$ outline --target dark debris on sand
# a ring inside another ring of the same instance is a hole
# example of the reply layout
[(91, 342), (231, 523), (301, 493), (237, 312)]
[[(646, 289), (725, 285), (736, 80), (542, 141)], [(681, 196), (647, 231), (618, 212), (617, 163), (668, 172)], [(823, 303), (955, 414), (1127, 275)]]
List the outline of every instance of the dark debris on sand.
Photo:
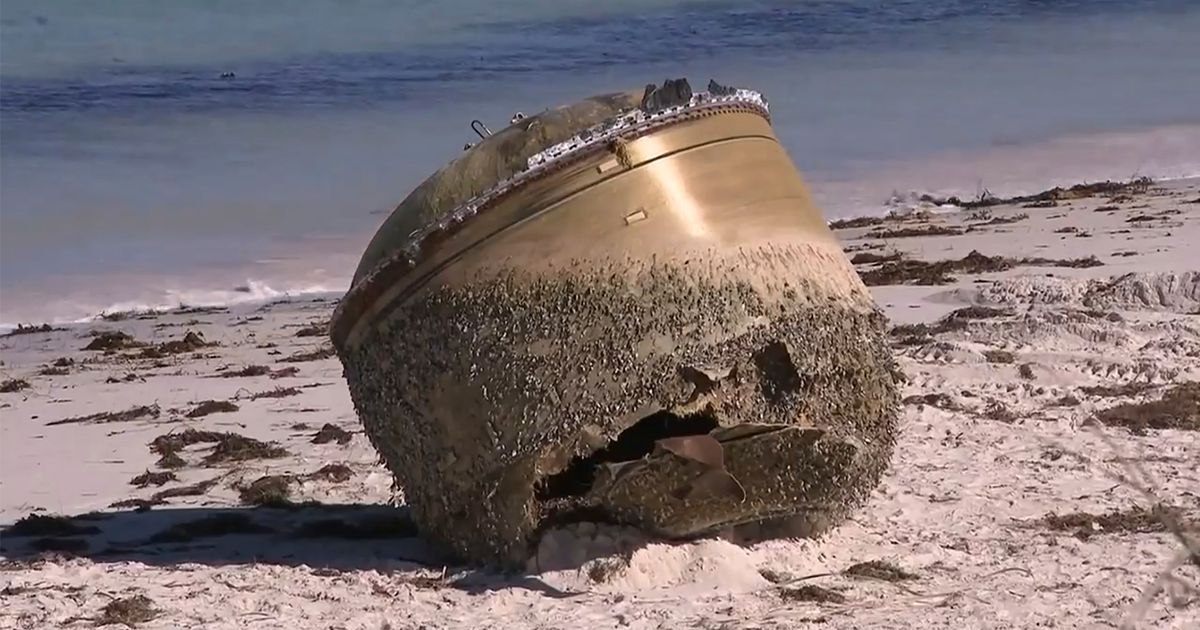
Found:
[(902, 403), (908, 405), (923, 405), (945, 410), (957, 410), (961, 409), (952, 397), (944, 393), (930, 393), (907, 396), (903, 399)]
[(1126, 182), (1117, 182), (1109, 181), (1077, 184), (1067, 188), (1055, 187), (1036, 194), (1001, 198), (986, 193), (975, 200), (963, 201), (956, 197), (944, 198), (922, 197), (922, 200), (941, 205), (953, 205), (968, 209), (1014, 204), (1031, 204), (1079, 199), (1102, 195), (1113, 196), (1121, 195), (1126, 197), (1147, 192), (1154, 181), (1147, 177), (1139, 177)]
[(171, 472), (152, 472), (148, 470), (143, 473), (131, 479), (130, 484), (140, 488), (144, 488), (150, 486), (161, 486), (167, 483), (178, 480), (177, 476)]
[(291, 475), (267, 475), (259, 478), (244, 487), (239, 488), (239, 497), (243, 505), (271, 507), (289, 507), (293, 505), (291, 498), (291, 485), (297, 480)]
[(1125, 427), (1135, 434), (1143, 434), (1147, 430), (1175, 429), (1180, 430), (1200, 431), (1200, 382), (1186, 382), (1174, 386), (1164, 392), (1159, 400), (1136, 403), (1125, 403), (1098, 411), (1095, 415), (1095, 419), (1105, 425)]
[(881, 229), (870, 232), (866, 236), (870, 238), (877, 238), (881, 239), (919, 237), (934, 236), (954, 236), (961, 235), (965, 232), (959, 228), (949, 226), (933, 225), (921, 225), (923, 226), (897, 228), (893, 229)]
[(850, 259), (851, 264), (872, 264), (898, 261), (903, 258), (902, 252), (895, 252), (888, 254), (877, 254), (870, 252), (860, 252)]
[(219, 463), (257, 459), (272, 459), (286, 456), (288, 451), (277, 445), (257, 440), (233, 433), (188, 429), (180, 432), (165, 434), (154, 439), (150, 444), (151, 451), (163, 456), (176, 455), (186, 447), (202, 443), (213, 443), (216, 447), (203, 459), (206, 465)]
[(1117, 397), (1131, 397), (1141, 395), (1154, 388), (1154, 385), (1147, 383), (1126, 383), (1117, 385), (1108, 385), (1086, 386), (1080, 387), (1080, 391), (1086, 395), (1106, 398)]
[(238, 411), (239, 407), (232, 402), (228, 401), (207, 400), (200, 402), (185, 415), (189, 418), (197, 418), (202, 417), (216, 413), (229, 413)]
[(311, 443), (316, 444), (324, 444), (335, 441), (340, 445), (346, 445), (351, 441), (352, 437), (351, 433), (331, 423), (326, 423), (321, 428), (312, 438)]
[(969, 321), (1013, 316), (1012, 310), (972, 305), (955, 310), (933, 323), (902, 324), (895, 326), (889, 331), (889, 335), (899, 339), (898, 345), (920, 345), (932, 341), (934, 335), (968, 329)]
[(883, 217), (857, 217), (855, 218), (832, 221), (828, 223), (828, 227), (832, 230), (860, 228), (865, 227), (870, 227), (883, 224), (887, 219)]
[(349, 480), (353, 475), (353, 471), (347, 464), (334, 463), (325, 465), (316, 471), (307, 475), (308, 479), (329, 481), (335, 483), (343, 483)]
[(1008, 217), (994, 217), (988, 220), (971, 224), (966, 231), (971, 232), (976, 230), (981, 227), (1012, 224), (1029, 219), (1029, 216), (1026, 212)]
[(161, 613), (155, 608), (153, 600), (143, 595), (137, 595), (130, 597), (116, 599), (106, 604), (94, 622), (98, 626), (121, 624), (134, 629), (138, 624), (152, 621)]
[(1077, 512), (1059, 515), (1052, 513), (1039, 519), (1036, 524), (1049, 530), (1069, 532), (1081, 540), (1087, 540), (1096, 535), (1122, 533), (1154, 533), (1168, 531), (1163, 517), (1173, 515), (1174, 509), (1159, 505), (1148, 511), (1138, 505), (1126, 510), (1115, 510), (1100, 514), (1093, 514), (1085, 512)]
[(148, 499), (134, 498), (114, 502), (110, 507), (117, 508), (134, 508), (142, 510), (165, 503), (167, 499), (203, 495), (216, 486), (218, 479), (209, 479), (195, 484), (166, 489), (155, 493)]
[(93, 424), (123, 422), (130, 422), (157, 419), (161, 414), (161, 408), (156, 404), (137, 406), (118, 412), (101, 412), (84, 416), (67, 418), (50, 422), (46, 426), (52, 426), (70, 424)]
[(15, 393), (29, 388), (30, 384), (26, 381), (22, 379), (8, 379), (0, 383), (0, 393)]
[(328, 328), (323, 325), (314, 323), (306, 326), (297, 331), (294, 336), (299, 338), (316, 337), (321, 337), (328, 334)]
[(325, 346), (308, 352), (302, 352), (280, 359), (279, 362), (286, 363), (294, 363), (318, 361), (328, 359), (335, 356), (335, 352), (333, 348), (329, 346)]
[(1018, 259), (1001, 256), (988, 256), (973, 250), (963, 258), (931, 262), (903, 259), (882, 264), (878, 267), (860, 272), (860, 276), (866, 286), (875, 286), (907, 284), (929, 286), (948, 284), (955, 281), (953, 274), (975, 274), (1005, 271), (1018, 266), (1040, 266), (1086, 268), (1104, 265), (1094, 256), (1077, 259), (1022, 258)]
[(299, 395), (303, 392), (295, 387), (278, 387), (271, 390), (261, 392), (253, 393), (248, 396), (249, 400), (254, 401), (261, 399), (275, 399)]
[(1010, 364), (1015, 362), (1015, 354), (1010, 351), (994, 349), (989, 350), (985, 350), (984, 355), (987, 362), (991, 363), (1006, 364)]
[(82, 348), (86, 351), (97, 351), (110, 352), (118, 350), (142, 347), (144, 345), (137, 341), (130, 335), (124, 332), (118, 331), (103, 331), (96, 334), (92, 341)]
[(154, 346), (143, 349), (139, 356), (143, 358), (154, 359), (161, 359), (172, 355), (197, 351), (205, 348), (220, 345), (215, 342), (209, 342), (204, 339), (202, 334), (190, 331), (185, 334), (183, 339), (170, 341)]
[(850, 577), (866, 579), (874, 579), (891, 582), (897, 582), (918, 579), (917, 575), (904, 570), (893, 564), (878, 560), (873, 560), (855, 564), (843, 571), (842, 574)]
[(816, 585), (804, 585), (797, 587), (780, 589), (779, 593), (781, 600), (789, 602), (803, 602), (824, 603), (841, 604), (846, 602), (846, 596), (836, 591)]
[(221, 378), (231, 378), (254, 377), (269, 375), (272, 371), (268, 366), (260, 365), (249, 365), (237, 370), (229, 370), (218, 373)]
[(0, 335), (0, 338), (5, 338), (23, 335), (42, 333), (60, 332), (66, 329), (53, 327), (49, 324), (33, 325), (19, 324), (12, 330)]

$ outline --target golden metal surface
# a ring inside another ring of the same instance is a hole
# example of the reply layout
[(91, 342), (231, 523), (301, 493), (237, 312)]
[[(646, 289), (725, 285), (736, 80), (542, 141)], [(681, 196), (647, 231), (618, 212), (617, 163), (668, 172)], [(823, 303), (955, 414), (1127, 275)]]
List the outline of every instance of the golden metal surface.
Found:
[[(592, 257), (664, 258), (685, 257), (713, 248), (726, 249), (747, 245), (803, 243), (838, 247), (789, 156), (778, 143), (766, 119), (755, 113), (735, 112), (715, 114), (680, 122), (623, 145), (631, 166), (613, 168), (614, 153), (607, 150), (509, 193), (493, 208), (472, 219), (453, 234), (423, 249), (423, 260), (397, 280), (376, 289), (372, 299), (362, 305), (353, 327), (342, 322), (348, 344), (358, 343), (368, 323), (429, 282), (455, 282), (491, 267), (518, 266), (527, 270)], [(850, 270), (834, 280), (855, 285), (858, 277)]]

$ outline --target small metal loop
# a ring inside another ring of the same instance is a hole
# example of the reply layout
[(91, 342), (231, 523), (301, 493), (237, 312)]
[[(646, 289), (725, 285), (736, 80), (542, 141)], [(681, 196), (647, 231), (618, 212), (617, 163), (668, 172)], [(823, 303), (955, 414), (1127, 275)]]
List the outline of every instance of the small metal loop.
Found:
[(492, 131), (483, 123), (479, 120), (476, 119), (471, 122), (471, 128), (482, 140), (492, 135)]
[(526, 117), (522, 112), (518, 111), (512, 117), (509, 124), (515, 124), (522, 120)]

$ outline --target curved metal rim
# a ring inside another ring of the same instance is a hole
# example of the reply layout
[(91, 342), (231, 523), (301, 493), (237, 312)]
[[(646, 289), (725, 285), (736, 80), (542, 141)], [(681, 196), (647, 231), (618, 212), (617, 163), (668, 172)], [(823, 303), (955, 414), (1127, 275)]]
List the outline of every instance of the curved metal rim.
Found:
[[(330, 335), (336, 347), (341, 348), (362, 315), (377, 298), (426, 260), (433, 250), (426, 247), (459, 231), (475, 217), (500, 204), (517, 190), (552, 175), (609, 149), (607, 142), (596, 144), (547, 164), (537, 169), (525, 172), (472, 199), (461, 207), (482, 201), (469, 216), (458, 218), (442, 226), (415, 235), (406, 245), (378, 263), (376, 267), (346, 293), (332, 317)], [(736, 101), (707, 104), (695, 107), (632, 129), (615, 137), (625, 141), (631, 141), (656, 132), (666, 127), (701, 118), (728, 113), (752, 113), (771, 121), (767, 108), (745, 101)]]

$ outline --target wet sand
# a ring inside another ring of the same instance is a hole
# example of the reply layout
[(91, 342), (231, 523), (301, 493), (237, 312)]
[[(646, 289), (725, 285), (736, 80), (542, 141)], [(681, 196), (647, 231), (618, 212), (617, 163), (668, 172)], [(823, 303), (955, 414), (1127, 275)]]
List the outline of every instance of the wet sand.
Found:
[[(1200, 519), (1200, 435), (1193, 383), (1200, 379), (1200, 181), (1175, 181), (1126, 195), (1098, 195), (1027, 208), (1017, 204), (970, 210), (942, 209), (837, 232), (850, 257), (862, 255), (859, 273), (885, 283), (870, 288), (894, 326), (892, 343), (906, 377), (901, 432), (892, 466), (864, 509), (820, 540), (778, 540), (743, 548), (726, 537), (674, 544), (651, 541), (623, 528), (583, 523), (552, 532), (532, 551), (525, 575), (501, 575), (455, 565), (415, 534), (388, 473), (363, 435), (323, 329), (335, 302), (305, 301), (136, 317), (0, 338), (0, 430), (0, 524), (18, 526), (0, 535), (0, 628), (82, 627), (126, 615), (141, 628), (268, 628), (567, 627), (626, 628), (821, 627), (1106, 628), (1136, 616), (1146, 628), (1189, 628), (1200, 622), (1200, 568), (1186, 564), (1182, 543), (1163, 525)], [(1142, 603), (1157, 583), (1168, 590)]]

